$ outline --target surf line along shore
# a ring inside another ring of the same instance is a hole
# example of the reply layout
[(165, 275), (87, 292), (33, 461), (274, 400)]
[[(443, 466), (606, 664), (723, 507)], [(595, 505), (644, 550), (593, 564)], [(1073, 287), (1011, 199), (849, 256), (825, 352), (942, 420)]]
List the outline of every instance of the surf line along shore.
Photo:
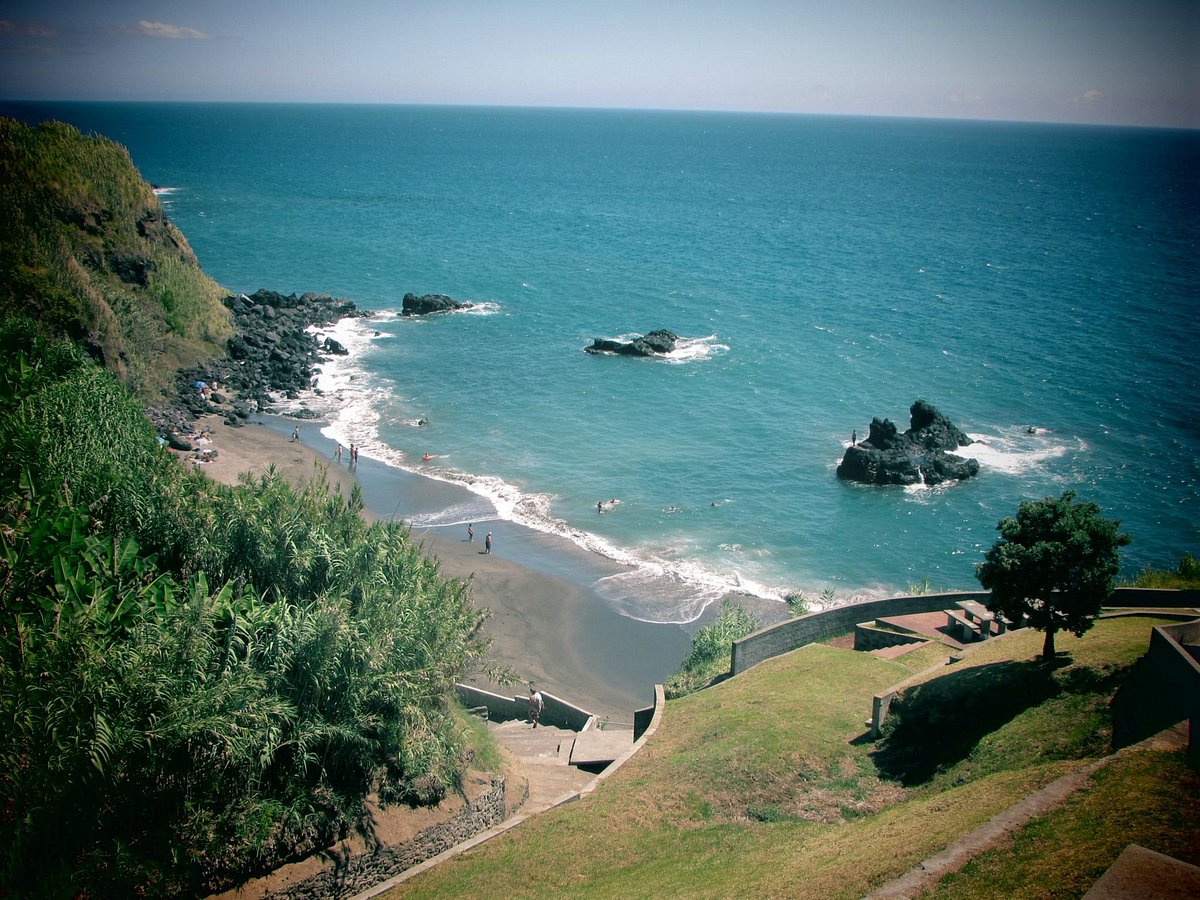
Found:
[[(570, 579), (571, 560), (551, 559), (544, 535), (505, 520), (475, 520), (475, 531), (494, 531), (494, 553), (482, 554), (482, 540), (467, 541), (466, 527), (415, 529), (410, 534), (426, 555), (436, 558), (443, 576), (470, 581), (473, 604), (492, 611), (483, 631), (492, 641), (483, 667), (466, 678), (467, 682), (505, 695), (523, 693), (525, 681), (614, 722), (632, 722), (632, 712), (653, 702), (653, 686), (674, 671), (690, 649), (690, 637), (680, 625), (646, 623), (620, 615), (584, 583)], [(262, 423), (230, 428), (217, 415), (198, 419), (197, 428), (209, 428), (218, 457), (201, 468), (211, 479), (233, 486), (244, 471), (258, 478), (272, 463), (288, 482), (296, 487), (324, 473), (332, 490), (348, 497), (355, 483), (361, 486), (367, 520), (403, 520), (404, 509), (453, 500), (452, 492), (468, 493), (466, 489), (419, 476), (362, 456), (352, 470), (345, 454), (340, 464), (334, 459), (336, 443), (320, 435), (321, 420), (301, 422), (301, 440), (290, 441), (294, 420), (262, 416)], [(482, 669), (492, 665), (512, 667), (524, 681), (504, 688), (488, 682)]]

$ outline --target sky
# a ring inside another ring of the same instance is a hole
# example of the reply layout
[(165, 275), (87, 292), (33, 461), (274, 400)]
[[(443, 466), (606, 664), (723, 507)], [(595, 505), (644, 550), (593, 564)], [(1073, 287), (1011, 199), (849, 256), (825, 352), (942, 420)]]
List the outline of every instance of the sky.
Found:
[(1035, 121), (1200, 128), (1200, 0), (790, 0), (184, 0), (0, 0), (0, 99), (53, 100), (336, 102), (728, 110), (829, 114)]

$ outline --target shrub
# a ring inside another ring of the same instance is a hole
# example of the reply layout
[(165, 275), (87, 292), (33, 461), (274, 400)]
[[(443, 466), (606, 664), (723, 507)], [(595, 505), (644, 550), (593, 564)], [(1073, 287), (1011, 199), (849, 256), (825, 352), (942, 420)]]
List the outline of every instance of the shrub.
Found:
[[(63, 884), (95, 896), (206, 894), (325, 845), (360, 815), (365, 794), (386, 773), (390, 795), (408, 802), (434, 802), (459, 783), (464, 733), (449, 712), (454, 685), (484, 648), (466, 584), (444, 579), (397, 524), (364, 522), (358, 495), (346, 500), (317, 482), (296, 493), (275, 472), (231, 489), (184, 470), (160, 449), (139, 407), (113, 377), (58, 341), (32, 341), (29, 353), (0, 358), (0, 719), (0, 895), (54, 895)], [(22, 329), (0, 327), (0, 347)]]
[(728, 674), (731, 666), (733, 642), (751, 633), (760, 627), (758, 622), (740, 606), (725, 599), (715, 622), (711, 625), (700, 628), (692, 638), (692, 650), (682, 663), (681, 668), (668, 679), (664, 687), (668, 699), (679, 697), (700, 689)]

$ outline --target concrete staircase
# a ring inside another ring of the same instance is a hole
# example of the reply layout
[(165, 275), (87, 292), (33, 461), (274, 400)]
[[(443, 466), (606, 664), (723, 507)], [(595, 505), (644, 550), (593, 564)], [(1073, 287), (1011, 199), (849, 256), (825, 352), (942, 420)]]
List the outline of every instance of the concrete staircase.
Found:
[(570, 757), (577, 735), (575, 731), (549, 726), (532, 727), (529, 722), (511, 720), (506, 722), (488, 722), (488, 727), (495, 739), (524, 763), (529, 783), (529, 797), (521, 812), (534, 813), (546, 808), (564, 794), (579, 790), (590, 782), (594, 774), (570, 765)]

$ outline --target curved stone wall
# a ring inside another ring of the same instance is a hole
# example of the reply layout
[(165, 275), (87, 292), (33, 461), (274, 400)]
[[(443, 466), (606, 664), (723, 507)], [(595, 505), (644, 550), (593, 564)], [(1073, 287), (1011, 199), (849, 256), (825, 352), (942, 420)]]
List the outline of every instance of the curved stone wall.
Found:
[[(853, 631), (857, 623), (870, 621), (880, 617), (918, 614), (950, 608), (959, 600), (971, 599), (985, 604), (990, 593), (981, 592), (955, 592), (891, 598), (852, 604), (810, 614), (766, 627), (733, 643), (731, 674), (735, 675), (765, 660), (813, 642), (823, 641)], [(1200, 607), (1200, 590), (1183, 591), (1133, 588), (1117, 588), (1109, 605), (1113, 607), (1156, 608)]]

